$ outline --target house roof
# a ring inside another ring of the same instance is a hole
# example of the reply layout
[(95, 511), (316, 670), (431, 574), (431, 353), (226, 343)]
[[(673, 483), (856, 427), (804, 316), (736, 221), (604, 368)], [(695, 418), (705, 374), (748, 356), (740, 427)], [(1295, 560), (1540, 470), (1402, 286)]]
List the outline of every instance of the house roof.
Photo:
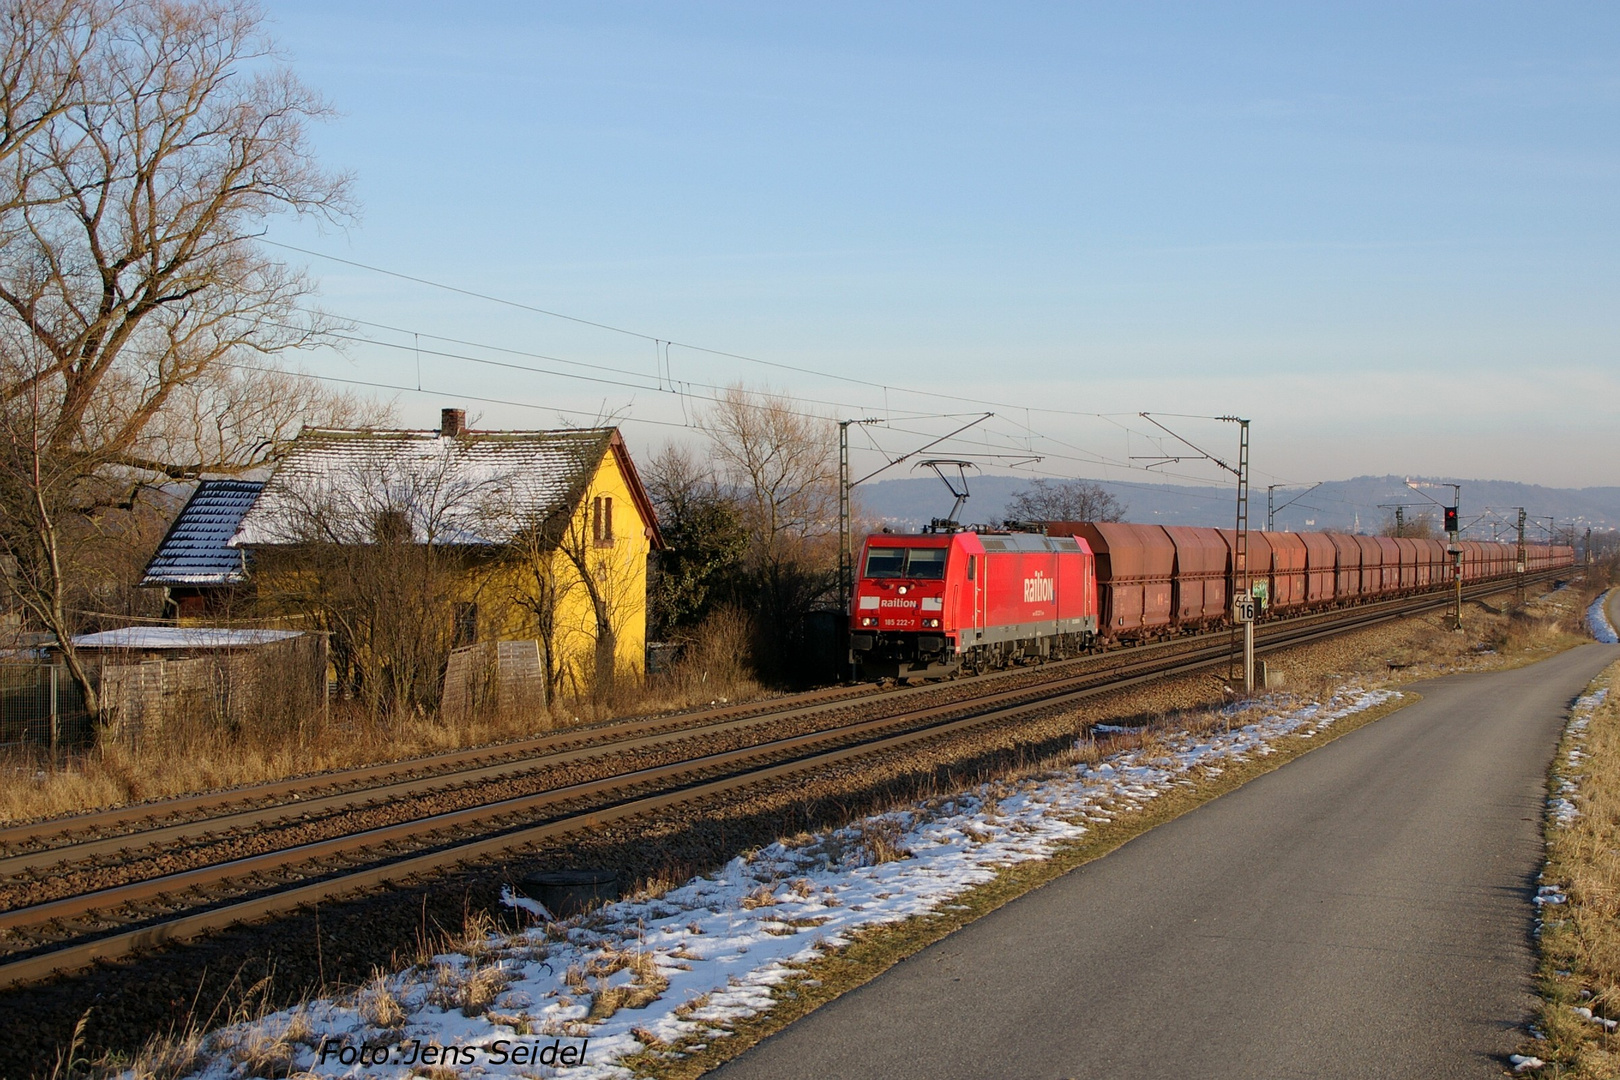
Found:
[(83, 649), (197, 649), (259, 646), (302, 636), (302, 631), (266, 629), (239, 629), (200, 627), (136, 626), (77, 636), (72, 639), (75, 647)]
[(264, 486), (262, 481), (227, 480), (202, 480), (170, 527), (140, 582), (142, 586), (223, 585), (244, 581), (243, 552), (227, 545)]
[(369, 543), (382, 514), (398, 513), (417, 543), (491, 545), (506, 543), (536, 521), (574, 505), (607, 452), (615, 453), (641, 513), (651, 526), (655, 546), (662, 546), (651, 508), (615, 428), (542, 431), (465, 432), (449, 437), (434, 431), (307, 430), (292, 444), (230, 540), (232, 546), (286, 545), (316, 539), (347, 543)]

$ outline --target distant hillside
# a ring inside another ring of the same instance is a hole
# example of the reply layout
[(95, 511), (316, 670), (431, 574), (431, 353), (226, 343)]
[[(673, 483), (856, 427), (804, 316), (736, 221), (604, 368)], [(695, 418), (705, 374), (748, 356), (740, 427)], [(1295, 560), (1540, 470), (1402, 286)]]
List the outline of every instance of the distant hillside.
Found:
[[(1408, 517), (1439, 509), (1423, 495), (1448, 502), (1451, 490), (1438, 487), (1418, 491), (1408, 488), (1400, 475), (1327, 482), (1276, 514), (1276, 528), (1283, 531), (1333, 530), (1375, 532), (1393, 512), (1380, 504), (1406, 503)], [(1478, 519), (1488, 507), (1500, 510), (1503, 518), (1513, 516), (1512, 507), (1523, 506), (1531, 516), (1555, 517), (1563, 529), (1573, 520), (1578, 531), (1620, 529), (1620, 487), (1561, 489), (1503, 481), (1462, 480), (1462, 517), (1465, 525)], [(1232, 527), (1235, 511), (1235, 487), (1097, 482), (1127, 505), (1127, 521)], [(952, 499), (936, 477), (875, 481), (855, 489), (860, 507), (869, 516), (908, 532), (951, 510)], [(1030, 484), (1027, 477), (987, 475), (970, 478), (971, 495), (961, 515), (966, 523), (999, 523), (1014, 492)], [(1263, 487), (1251, 493), (1250, 526), (1265, 527), (1268, 495)], [(1274, 499), (1278, 506), (1300, 495), (1301, 488), (1275, 491)], [(1489, 537), (1489, 523), (1475, 526), (1474, 531)], [(1531, 532), (1544, 537), (1546, 532), (1532, 523)]]

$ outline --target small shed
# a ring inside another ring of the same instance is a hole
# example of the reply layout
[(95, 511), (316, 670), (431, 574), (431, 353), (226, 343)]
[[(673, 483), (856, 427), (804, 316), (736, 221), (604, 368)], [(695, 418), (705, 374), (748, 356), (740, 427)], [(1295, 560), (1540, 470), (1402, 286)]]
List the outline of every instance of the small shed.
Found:
[(134, 739), (152, 736), (166, 727), (187, 721), (239, 726), (295, 725), (324, 709), (327, 661), (324, 635), (289, 629), (152, 626), (136, 626), (77, 636), (73, 646), (98, 671), (102, 718), (116, 736)]

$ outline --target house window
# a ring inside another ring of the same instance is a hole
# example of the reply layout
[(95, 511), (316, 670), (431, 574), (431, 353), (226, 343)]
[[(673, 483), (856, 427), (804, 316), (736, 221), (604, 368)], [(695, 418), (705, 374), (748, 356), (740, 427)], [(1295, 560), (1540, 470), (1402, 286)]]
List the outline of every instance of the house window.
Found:
[(599, 546), (610, 546), (614, 543), (613, 520), (613, 500), (611, 496), (599, 496), (593, 499), (592, 510), (592, 535), (594, 543)]
[(457, 648), (477, 643), (477, 604), (469, 602), (463, 602), (455, 604), (453, 634), (453, 646)]

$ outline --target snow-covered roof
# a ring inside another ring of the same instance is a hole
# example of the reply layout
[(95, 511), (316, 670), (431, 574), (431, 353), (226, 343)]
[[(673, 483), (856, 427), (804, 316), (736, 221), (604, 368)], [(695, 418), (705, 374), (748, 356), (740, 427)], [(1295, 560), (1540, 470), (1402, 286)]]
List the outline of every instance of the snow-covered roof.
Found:
[(509, 541), (524, 527), (568, 506), (581, 492), (615, 438), (615, 428), (521, 432), (468, 432), (448, 437), (434, 431), (353, 431), (307, 430), (293, 443), (229, 542), (234, 546), (276, 545), (321, 540), (349, 543), (370, 543), (384, 514), (400, 514), (418, 543), (497, 545)]
[(76, 636), (72, 639), (75, 647), (86, 649), (204, 649), (258, 646), (301, 636), (303, 631), (268, 629), (236, 629), (201, 627), (135, 626)]
[(218, 585), (232, 584), (244, 580), (243, 553), (228, 546), (228, 542), (264, 487), (263, 481), (202, 480), (173, 523), (141, 580), (143, 586)]

